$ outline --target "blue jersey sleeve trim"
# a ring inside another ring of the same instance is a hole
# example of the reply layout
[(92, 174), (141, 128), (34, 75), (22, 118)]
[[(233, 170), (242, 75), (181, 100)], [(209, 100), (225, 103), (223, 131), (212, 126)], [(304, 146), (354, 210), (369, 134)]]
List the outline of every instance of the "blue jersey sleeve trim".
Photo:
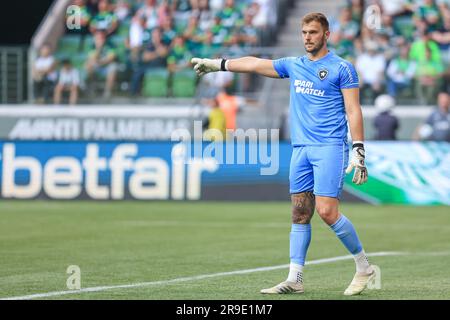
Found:
[(273, 66), (275, 70), (278, 74), (280, 78), (289, 78), (289, 73), (287, 72), (285, 63), (286, 63), (285, 59), (281, 59), (277, 60), (273, 60)]
[(339, 87), (342, 89), (357, 88), (359, 87), (359, 83), (351, 83), (353, 84), (349, 84)]

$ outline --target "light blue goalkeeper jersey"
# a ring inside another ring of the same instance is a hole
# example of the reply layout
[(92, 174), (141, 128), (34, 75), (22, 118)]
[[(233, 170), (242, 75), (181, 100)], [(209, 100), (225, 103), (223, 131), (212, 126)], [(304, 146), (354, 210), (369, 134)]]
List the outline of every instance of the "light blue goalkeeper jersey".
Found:
[(273, 66), (281, 78), (290, 78), (290, 115), (291, 141), (293, 146), (310, 145), (339, 145), (347, 140), (347, 122), (343, 97), (341, 89), (359, 87), (359, 80), (355, 69), (352, 64), (329, 51), (327, 55), (316, 61), (309, 60), (307, 56), (297, 57), (290, 57), (274, 60)]

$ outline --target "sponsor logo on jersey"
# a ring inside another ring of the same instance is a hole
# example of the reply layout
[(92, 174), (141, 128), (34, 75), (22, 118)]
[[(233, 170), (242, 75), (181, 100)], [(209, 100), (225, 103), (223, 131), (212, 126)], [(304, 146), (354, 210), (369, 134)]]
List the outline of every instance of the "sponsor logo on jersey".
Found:
[(311, 81), (299, 80), (295, 80), (294, 85), (296, 88), (296, 93), (299, 93), (323, 97), (325, 93), (325, 90), (314, 89), (314, 83)]

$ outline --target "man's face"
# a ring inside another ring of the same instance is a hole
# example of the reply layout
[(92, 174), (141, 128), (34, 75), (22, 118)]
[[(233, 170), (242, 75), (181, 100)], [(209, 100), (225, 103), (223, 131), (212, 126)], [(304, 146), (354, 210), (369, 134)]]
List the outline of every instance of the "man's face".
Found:
[(303, 24), (302, 29), (302, 34), (304, 46), (307, 53), (315, 54), (321, 50), (325, 45), (329, 35), (329, 31), (325, 31), (319, 22), (313, 21), (307, 24)]

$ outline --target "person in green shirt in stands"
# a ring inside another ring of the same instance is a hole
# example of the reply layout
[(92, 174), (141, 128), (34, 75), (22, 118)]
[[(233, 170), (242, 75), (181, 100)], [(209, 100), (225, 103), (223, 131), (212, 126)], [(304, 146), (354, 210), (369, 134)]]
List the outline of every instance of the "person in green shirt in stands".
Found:
[(196, 53), (196, 57), (197, 56), (201, 58), (214, 57), (218, 54), (222, 46), (213, 43), (213, 38), (214, 36), (212, 32), (208, 30), (205, 33), (202, 37), (203, 38), (202, 43), (202, 44), (199, 48)]
[(188, 49), (192, 52), (197, 52), (200, 48), (202, 45), (202, 33), (199, 27), (199, 20), (197, 16), (194, 15), (189, 18), (188, 24), (183, 33), (183, 36), (186, 40), (186, 44)]
[(167, 46), (170, 46), (173, 40), (177, 35), (177, 33), (173, 25), (173, 20), (171, 19), (166, 19), (162, 24), (162, 39), (163, 43)]
[(168, 70), (172, 73), (176, 72), (183, 69), (190, 67), (190, 60), (192, 57), (192, 55), (186, 46), (184, 37), (178, 34), (173, 41), (167, 60), (167, 64)]
[(101, 31), (97, 31), (94, 36), (95, 48), (89, 53), (86, 68), (88, 81), (92, 81), (95, 75), (106, 78), (106, 81), (104, 89), (104, 98), (108, 99), (110, 97), (115, 83), (117, 71), (117, 62), (116, 64), (117, 55), (116, 50), (112, 44), (107, 41), (106, 33)]
[(444, 67), (442, 61), (436, 61), (431, 59), (431, 51), (427, 46), (426, 51), (426, 59), (419, 62), (417, 66), (416, 77), (416, 87), (419, 98), (419, 100), (422, 104), (431, 105), (435, 98), (438, 89), (440, 85), (440, 77), (444, 71)]
[(424, 32), (420, 33), (420, 38), (413, 42), (411, 46), (409, 55), (411, 59), (417, 62), (421, 62), (427, 60), (429, 60), (427, 56), (427, 50), (431, 51), (430, 52), (430, 59), (435, 62), (441, 62), (441, 55), (439, 47), (435, 41), (430, 38), (430, 33)]
[(413, 16), (415, 22), (419, 29), (422, 28), (427, 32), (440, 31), (444, 27), (443, 18), (438, 6), (436, 4), (435, 0), (423, 0), (422, 4), (418, 6)]
[(433, 103), (433, 98), (435, 95), (439, 81), (439, 77), (442, 73), (444, 68), (439, 47), (438, 47), (437, 43), (430, 39), (430, 34), (426, 32), (422, 32), (420, 38), (412, 43), (410, 51), (410, 59), (416, 62), (417, 65), (415, 79), (416, 77), (416, 91), (418, 94), (419, 100), (421, 104), (428, 104)]
[(221, 20), (223, 28), (224, 27), (228, 29), (231, 29), (235, 27), (238, 22), (238, 21), (242, 21), (242, 15), (240, 11), (235, 7), (235, 1), (233, 0), (225, 0), (225, 4), (223, 9), (217, 13), (217, 15)]
[(90, 26), (90, 30), (92, 34), (96, 33), (98, 31), (102, 31), (108, 36), (112, 35), (117, 29), (118, 25), (118, 19), (116, 15), (110, 10), (110, 4), (109, 0), (100, 0), (98, 6), (99, 11), (97, 15), (94, 16), (91, 22)]

